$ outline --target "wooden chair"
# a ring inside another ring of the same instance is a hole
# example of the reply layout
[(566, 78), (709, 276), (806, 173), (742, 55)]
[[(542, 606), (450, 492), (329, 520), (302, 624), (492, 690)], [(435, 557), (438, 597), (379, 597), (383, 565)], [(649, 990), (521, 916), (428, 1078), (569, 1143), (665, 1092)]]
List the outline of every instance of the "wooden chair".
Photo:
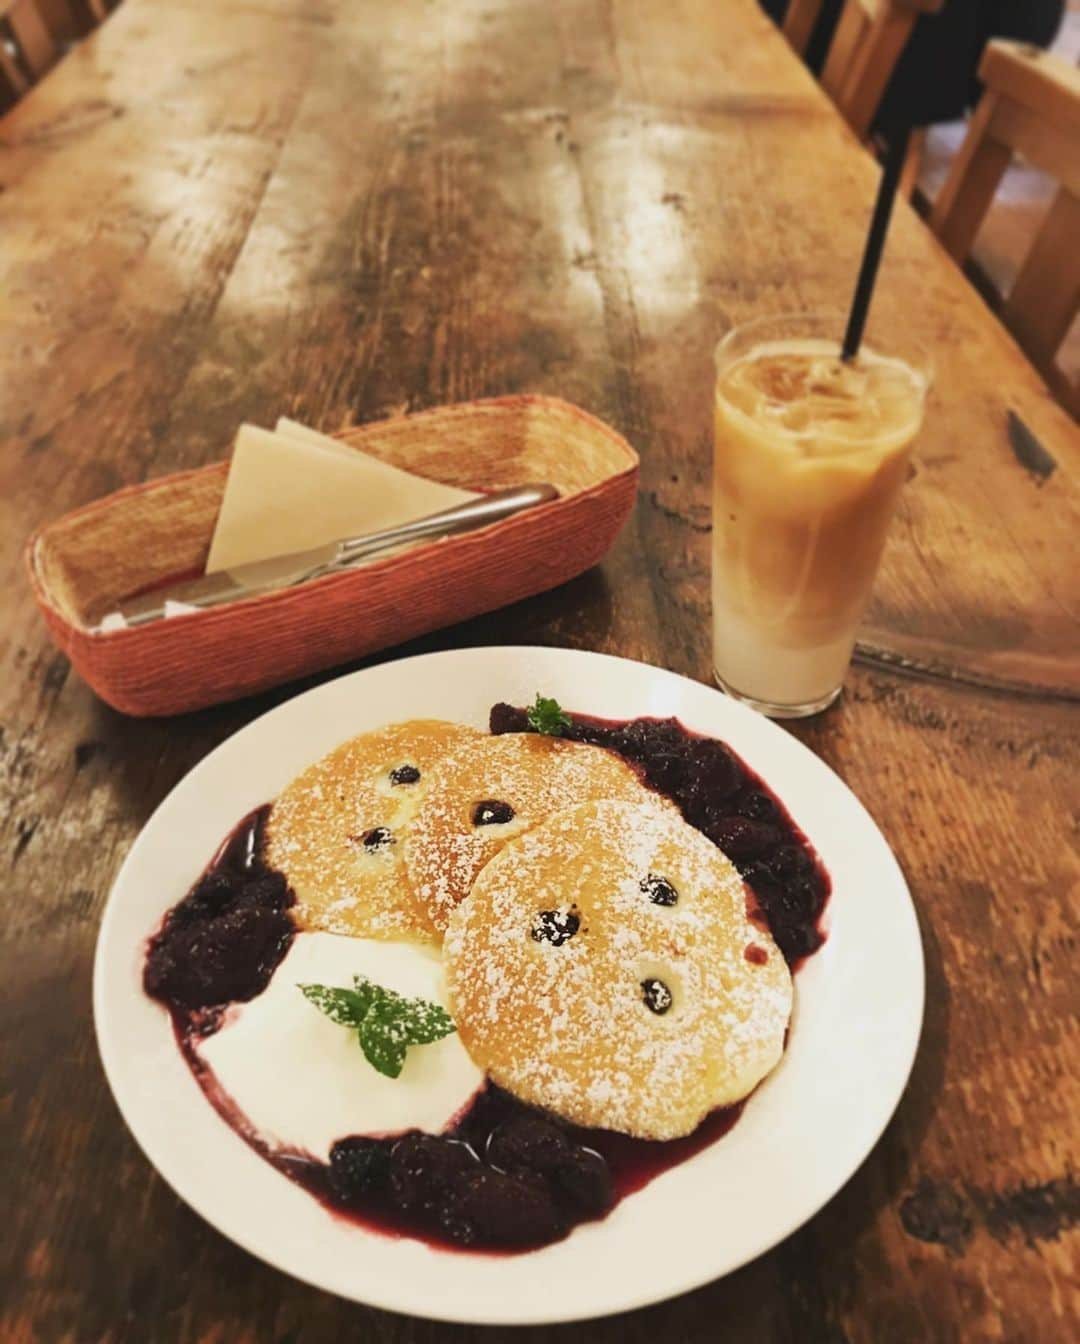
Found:
[(89, 32), (108, 15), (103, 0), (35, 0), (36, 6), (45, 25), (57, 41), (70, 45)]
[(812, 34), (821, 12), (823, 0), (790, 0), (784, 19), (782, 30), (789, 43), (800, 56), (805, 55)]
[(28, 80), (21, 67), (18, 48), (15, 42), (3, 29), (0, 24), (0, 113), (6, 110), (25, 90), (28, 85)]
[(0, 0), (0, 67), (13, 92), (19, 95), (32, 82), (41, 76), (58, 59), (59, 47), (44, 20), (37, 0)]
[[(937, 13), (945, 0), (845, 0), (820, 81), (859, 138), (865, 140), (891, 75), (920, 14)], [(783, 25), (783, 30), (794, 49), (803, 54), (821, 11), (823, 0), (791, 0)]]
[(114, 5), (106, 0), (0, 0), (0, 111), (17, 99), (53, 65), (72, 44), (103, 20)]
[(1080, 69), (1054, 55), (1016, 43), (995, 40), (986, 49), (978, 72), (986, 90), (973, 116), (966, 137), (931, 212), (931, 225), (947, 250), (960, 265), (966, 260), (1006, 169), (1015, 154), (1059, 182), (1057, 194), (1002, 305), (1001, 314), (1017, 340), (1070, 411), (1080, 418), (1080, 379), (1070, 383), (1056, 365), (1057, 354), (1080, 308)]

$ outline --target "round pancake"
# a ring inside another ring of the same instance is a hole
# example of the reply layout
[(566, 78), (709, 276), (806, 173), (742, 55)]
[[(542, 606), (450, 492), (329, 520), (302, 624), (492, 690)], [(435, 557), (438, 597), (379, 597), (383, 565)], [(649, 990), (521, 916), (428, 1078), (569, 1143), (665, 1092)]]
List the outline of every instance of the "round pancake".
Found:
[(443, 932), (456, 905), (466, 897), (478, 872), (509, 840), (546, 820), (551, 814), (593, 799), (610, 798), (638, 801), (655, 797), (621, 758), (603, 749), (536, 734), (516, 733), (471, 740), (443, 760), (435, 771), (406, 843), (406, 864), (412, 889), (434, 927)]
[(443, 946), (451, 1010), (468, 1054), (500, 1085), (524, 1101), (547, 1108), (575, 1123), (662, 1141), (691, 1133), (712, 1109), (744, 1099), (780, 1059), (792, 1005), (791, 973), (770, 935), (747, 917), (747, 892), (737, 871), (717, 847), (671, 812), (654, 806), (600, 800), (560, 814), (510, 843), (479, 873), (469, 899), (457, 907)]
[(437, 763), (449, 752), (481, 734), (461, 725), (435, 720), (410, 720), (351, 738), (300, 774), (273, 803), (267, 826), (267, 862), (284, 873), (298, 898), (293, 913), (299, 927), (361, 937), (438, 939), (411, 891), (403, 863), (404, 840)]

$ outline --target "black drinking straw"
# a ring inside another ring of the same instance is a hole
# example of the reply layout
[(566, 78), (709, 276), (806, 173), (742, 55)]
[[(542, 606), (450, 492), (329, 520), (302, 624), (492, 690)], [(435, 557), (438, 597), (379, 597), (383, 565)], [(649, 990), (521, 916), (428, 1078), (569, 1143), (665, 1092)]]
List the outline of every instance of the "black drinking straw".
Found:
[(909, 142), (910, 130), (906, 128), (897, 132), (890, 141), (885, 161), (842, 346), (841, 357), (847, 362), (856, 355), (861, 343), (895, 197)]

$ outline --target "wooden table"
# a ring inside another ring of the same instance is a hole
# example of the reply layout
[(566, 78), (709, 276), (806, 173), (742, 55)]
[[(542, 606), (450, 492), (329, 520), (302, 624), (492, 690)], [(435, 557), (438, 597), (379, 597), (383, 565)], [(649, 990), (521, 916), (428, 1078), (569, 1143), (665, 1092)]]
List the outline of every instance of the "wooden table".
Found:
[[(767, 1256), (688, 1297), (614, 1321), (511, 1335), (415, 1322), (339, 1302), (277, 1274), (218, 1236), (174, 1197), (139, 1154), (104, 1086), (90, 1023), (90, 969), (98, 916), (120, 860), (161, 796), (215, 744), (296, 688), (173, 721), (128, 721), (97, 702), (48, 643), (20, 573), (20, 543), (38, 522), (128, 482), (225, 456), (236, 424), (288, 414), (330, 429), (447, 401), (528, 388), (562, 394), (616, 424), (643, 454), (637, 513), (604, 566), (565, 588), (395, 652), (527, 640), (613, 651), (709, 679), (710, 347), (727, 319), (845, 303), (877, 171), (751, 0), (355, 0), (128, 0), (0, 125), (0, 435), (3, 439), (0, 798), (6, 879), (2, 940), (3, 1287), (0, 1334), (5, 1341), (381, 1341), (490, 1340), (1059, 1341), (1075, 1308), (1077, 1082), (1075, 852), (1069, 845), (1080, 720), (1078, 435), (983, 306), (907, 208), (897, 217), (874, 313), (888, 335), (921, 337), (937, 355), (938, 388), (845, 698), (835, 710), (794, 730), (853, 786), (894, 844), (917, 900), (928, 966), (927, 1022), (911, 1085), (877, 1150), (822, 1214)], [(1007, 408), (1017, 408), (1052, 457), (1021, 462), (1003, 432)]]

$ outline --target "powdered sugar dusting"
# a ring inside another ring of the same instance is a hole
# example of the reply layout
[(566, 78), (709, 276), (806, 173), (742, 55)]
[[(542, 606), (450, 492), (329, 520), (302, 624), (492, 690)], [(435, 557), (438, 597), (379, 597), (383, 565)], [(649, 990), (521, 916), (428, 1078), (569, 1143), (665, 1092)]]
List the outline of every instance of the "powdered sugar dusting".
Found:
[[(351, 738), (305, 771), (273, 803), (267, 827), (267, 862), (284, 872), (298, 899), (294, 914), (301, 927), (360, 937), (434, 939), (433, 929), (412, 895), (403, 863), (405, 839), (436, 764), (448, 752), (480, 734), (462, 725), (433, 720), (411, 720)], [(419, 779), (404, 785), (392, 785), (389, 772), (407, 763), (419, 769)], [(390, 836), (384, 844), (365, 844), (364, 837), (383, 827)]]
[[(488, 863), (450, 922), (444, 946), (451, 1003), (465, 1045), (495, 1080), (524, 1100), (548, 1107), (576, 1122), (663, 1140), (691, 1132), (709, 1110), (744, 1098), (780, 1058), (792, 1000), (791, 975), (770, 937), (748, 924), (743, 881), (719, 849), (658, 801), (596, 801), (559, 814), (513, 841)], [(559, 946), (534, 938), (530, 932), (537, 911), (573, 911), (581, 918), (578, 931)], [(644, 1002), (642, 980), (660, 979), (671, 994), (671, 1008), (657, 1015)], [(670, 907), (651, 902), (641, 882), (651, 873), (664, 877), (678, 894)], [(751, 936), (768, 954), (763, 964), (750, 963), (742, 953)]]
[[(509, 841), (545, 821), (551, 814), (593, 799), (656, 800), (657, 806), (675, 809), (649, 792), (626, 762), (604, 749), (536, 735), (519, 734), (473, 740), (447, 756), (432, 774), (429, 789), (410, 832), (406, 848), (406, 863), (413, 890), (435, 928), (444, 930), (455, 906), (466, 897), (479, 870)], [(480, 799), (506, 802), (514, 809), (514, 820), (503, 825), (476, 826), (472, 818), (473, 807)]]

